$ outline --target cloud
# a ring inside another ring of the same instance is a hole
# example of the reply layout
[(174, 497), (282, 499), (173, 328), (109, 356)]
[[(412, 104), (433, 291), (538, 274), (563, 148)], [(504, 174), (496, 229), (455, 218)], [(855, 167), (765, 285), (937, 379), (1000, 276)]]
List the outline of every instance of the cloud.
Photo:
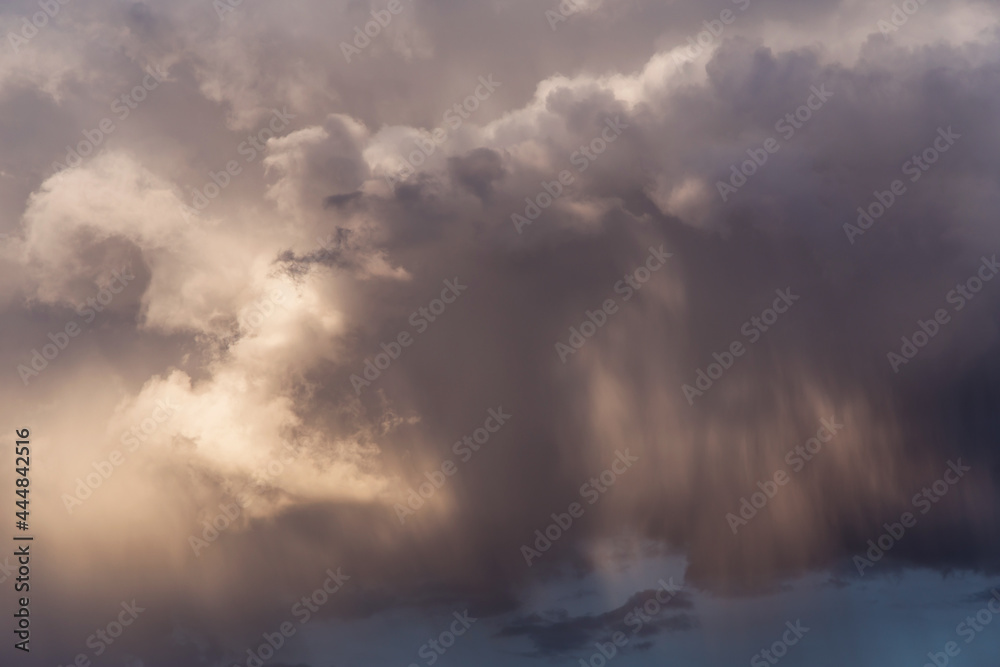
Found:
[[(51, 621), (56, 650), (71, 649), (93, 607), (142, 593), (156, 611), (137, 644), (166, 665), (226, 660), (285, 614), (287, 600), (327, 567), (344, 566), (357, 584), (319, 614), (346, 622), (470, 602), (500, 626), (499, 638), (529, 640), (536, 656), (559, 657), (605, 638), (648, 591), (607, 612), (522, 613), (534, 587), (573, 572), (614, 577), (594, 546), (612, 542), (635, 558), (647, 543), (686, 556), (688, 584), (722, 596), (757, 594), (814, 571), (839, 571), (955, 457), (974, 469), (893, 552), (885, 566), (996, 573), (997, 298), (991, 284), (957, 310), (947, 296), (997, 250), (997, 11), (984, 3), (928, 4), (890, 36), (877, 30), (885, 9), (866, 2), (752, 2), (702, 55), (677, 62), (714, 14), (699, 4), (603, 1), (550, 30), (543, 7), (528, 2), (412, 3), (350, 64), (339, 47), (379, 4), (241, 5), (221, 20), (208, 2), (71, 4), (16, 57), (0, 65), (0, 162), (2, 355), (9, 371), (0, 391), (54, 456), (47, 539), (77, 555), (58, 579), (66, 613)], [(625, 448), (641, 461), (529, 569), (518, 551)], [(167, 398), (183, 406), (72, 516), (60, 501)], [(127, 267), (136, 277), (42, 375), (25, 386), (15, 371)], [(155, 63), (170, 75), (81, 165), (52, 174), (51, 169)], [(727, 519), (831, 417), (845, 427), (735, 536)], [(404, 524), (396, 512), (498, 405), (514, 416)], [(397, 183), (386, 180), (487, 74), (503, 84)], [(885, 358), (940, 307), (954, 320), (896, 374)], [(188, 545), (225, 503), (247, 492), (255, 502), (201, 555)], [(699, 627), (690, 603), (642, 630), (643, 642)], [(736, 342), (747, 348), (694, 402), (684, 392)], [(564, 363), (557, 351), (610, 299), (618, 308)], [(906, 188), (857, 239), (844, 232), (898, 179)], [(928, 168), (904, 169), (949, 127), (960, 138)], [(639, 288), (636, 272), (657, 247), (674, 255)], [(778, 289), (801, 296), (790, 312), (763, 326)], [(468, 292), (435, 313), (446, 279), (468, 285)], [(11, 30), (36, 5), (21, 1), (2, 21)], [(413, 339), (384, 368), (375, 366), (403, 333)], [(212, 182), (220, 191), (197, 215), (190, 210)], [(86, 535), (101, 528), (123, 536), (110, 546)], [(380, 372), (362, 392), (353, 380), (371, 366)], [(820, 85), (833, 94), (818, 110), (807, 105)], [(290, 123), (260, 135), (279, 111)], [(749, 159), (743, 185), (731, 181)], [(279, 475), (267, 466), (288, 454)]]
[(537, 657), (556, 657), (591, 649), (595, 642), (608, 642), (613, 634), (622, 633), (630, 640), (634, 636), (649, 637), (668, 632), (678, 632), (690, 630), (698, 625), (694, 615), (685, 611), (694, 608), (691, 599), (682, 592), (669, 601), (669, 613), (660, 617), (658, 613), (651, 616), (642, 614), (642, 607), (647, 601), (655, 600), (656, 590), (646, 590), (635, 593), (619, 607), (602, 613), (573, 616), (563, 609), (514, 619), (502, 628), (498, 635), (503, 638), (526, 637), (532, 642), (535, 648), (533, 655)]

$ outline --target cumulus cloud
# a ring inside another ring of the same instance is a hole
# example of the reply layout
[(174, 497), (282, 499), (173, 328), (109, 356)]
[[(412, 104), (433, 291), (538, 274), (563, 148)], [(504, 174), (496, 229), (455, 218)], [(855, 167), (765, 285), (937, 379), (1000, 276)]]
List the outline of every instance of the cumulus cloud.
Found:
[[(690, 593), (672, 614), (647, 627), (633, 656), (713, 627), (716, 603), (778, 590), (821, 572), (853, 577), (853, 560), (959, 457), (972, 467), (879, 568), (996, 573), (996, 292), (986, 278), (997, 250), (997, 11), (988, 3), (926, 4), (902, 18), (871, 2), (733, 2), (716, 9), (693, 3), (589, 2), (552, 29), (544, 7), (518, 0), (467, 5), (409, 0), (348, 62), (343, 49), (383, 6), (377, 3), (240, 4), (218, 12), (212, 2), (69, 4), (0, 63), (0, 272), (7, 376), (0, 393), (16, 410), (7, 427), (28, 422), (52, 463), (44, 538), (75, 553), (73, 564), (54, 574), (66, 608), (43, 622), (54, 638), (44, 657), (66, 662), (97, 606), (143, 594), (151, 621), (118, 645), (150, 666), (246, 661), (245, 647), (289, 617), (290, 601), (314, 589), (324, 568), (342, 566), (353, 580), (315, 615), (363, 634), (466, 605), (493, 626), (472, 644), (495, 656), (524, 640), (534, 660), (574, 656), (619, 629), (624, 612), (648, 598), (650, 581), (622, 581), (620, 563), (681, 556)], [(154, 65), (166, 75), (77, 166), (51, 173), (143, 76)], [(575, 501), (586, 509), (530, 568), (519, 551)], [(598, 605), (544, 599), (543, 591), (577, 577), (609, 588)], [(583, 492), (626, 449), (641, 462), (589, 504)], [(890, 359), (940, 308), (949, 316), (901, 367)], [(33, 358), (70, 321), (82, 330), (39, 369)], [(747, 518), (740, 509), (780, 472), (791, 480)], [(241, 508), (204, 550), (190, 544), (237, 501)], [(5, 31), (18, 31), (37, 5), (18, 1), (1, 20)], [(491, 408), (512, 415), (485, 443), (473, 439)], [(126, 459), (86, 497), (87, 478), (117, 451)], [(800, 450), (829, 422), (842, 427), (807, 459)], [(328, 665), (331, 659), (301, 647), (281, 659)], [(371, 665), (415, 658), (387, 653)], [(113, 530), (113, 543), (87, 535)]]

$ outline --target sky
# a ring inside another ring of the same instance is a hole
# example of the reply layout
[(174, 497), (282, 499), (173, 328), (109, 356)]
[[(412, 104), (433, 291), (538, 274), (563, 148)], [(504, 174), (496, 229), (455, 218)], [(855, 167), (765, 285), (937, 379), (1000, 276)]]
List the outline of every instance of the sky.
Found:
[(0, 428), (6, 444), (0, 482), (7, 509), (0, 568), (3, 665), (148, 667), (721, 666), (995, 667), (1000, 632), (1000, 342), (1000, 160), (1000, 5), (972, 0), (663, 0), (288, 0), (0, 0)]

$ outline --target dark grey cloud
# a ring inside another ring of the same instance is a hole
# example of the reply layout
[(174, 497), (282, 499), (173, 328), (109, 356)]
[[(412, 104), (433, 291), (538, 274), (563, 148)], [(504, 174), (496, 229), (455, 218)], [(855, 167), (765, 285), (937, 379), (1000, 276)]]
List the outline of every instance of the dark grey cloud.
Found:
[(465, 188), (485, 202), (492, 194), (494, 182), (502, 179), (504, 173), (501, 156), (496, 152), (489, 149), (475, 149), (465, 156), (460, 156), (448, 159), (452, 179), (459, 185)]
[[(538, 657), (563, 656), (577, 652), (591, 650), (595, 642), (608, 642), (617, 632), (631, 639), (635, 636), (650, 637), (666, 632), (689, 630), (696, 626), (696, 621), (692, 614), (678, 610), (690, 610), (693, 606), (692, 601), (681, 592), (669, 600), (666, 611), (657, 603), (655, 607), (660, 612), (652, 616), (642, 614), (642, 608), (645, 603), (656, 600), (656, 590), (648, 590), (635, 593), (621, 607), (598, 614), (572, 616), (564, 608), (543, 614), (533, 614), (512, 620), (498, 634), (499, 638), (527, 637), (534, 646), (534, 655)], [(640, 642), (633, 646), (639, 648)]]

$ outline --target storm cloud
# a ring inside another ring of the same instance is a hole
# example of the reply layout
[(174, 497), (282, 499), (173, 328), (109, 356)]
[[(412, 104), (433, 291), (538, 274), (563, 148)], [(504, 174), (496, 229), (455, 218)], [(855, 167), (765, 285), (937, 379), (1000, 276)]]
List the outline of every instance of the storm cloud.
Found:
[[(485, 664), (553, 664), (587, 658), (617, 631), (633, 637), (625, 617), (670, 573), (685, 589), (620, 652), (622, 666), (673, 657), (706, 666), (748, 660), (781, 636), (784, 621), (823, 616), (795, 651), (802, 664), (923, 659), (962, 619), (955, 606), (980, 607), (1000, 574), (998, 522), (1000, 361), (998, 233), (1000, 14), (992, 3), (742, 0), (716, 3), (591, 0), (559, 3), (447, 1), (67, 3), (30, 30), (42, 4), (17, 0), (0, 10), (5, 46), (0, 61), (0, 346), (4, 429), (32, 431), (35, 534), (32, 664), (70, 664), (77, 654), (121, 665), (246, 665), (268, 634), (293, 627), (268, 665), (388, 665), (476, 659)], [(871, 595), (912, 599), (934, 589), (933, 630), (888, 604), (875, 636), (860, 632), (847, 609)], [(102, 657), (87, 639), (133, 600), (146, 609)], [(990, 664), (985, 638), (967, 648), (968, 664)], [(338, 567), (349, 577), (334, 594), (323, 583)], [(426, 648), (450, 631), (455, 649)], [(939, 577), (961, 580), (944, 600)], [(454, 613), (478, 619), (458, 634)]]

